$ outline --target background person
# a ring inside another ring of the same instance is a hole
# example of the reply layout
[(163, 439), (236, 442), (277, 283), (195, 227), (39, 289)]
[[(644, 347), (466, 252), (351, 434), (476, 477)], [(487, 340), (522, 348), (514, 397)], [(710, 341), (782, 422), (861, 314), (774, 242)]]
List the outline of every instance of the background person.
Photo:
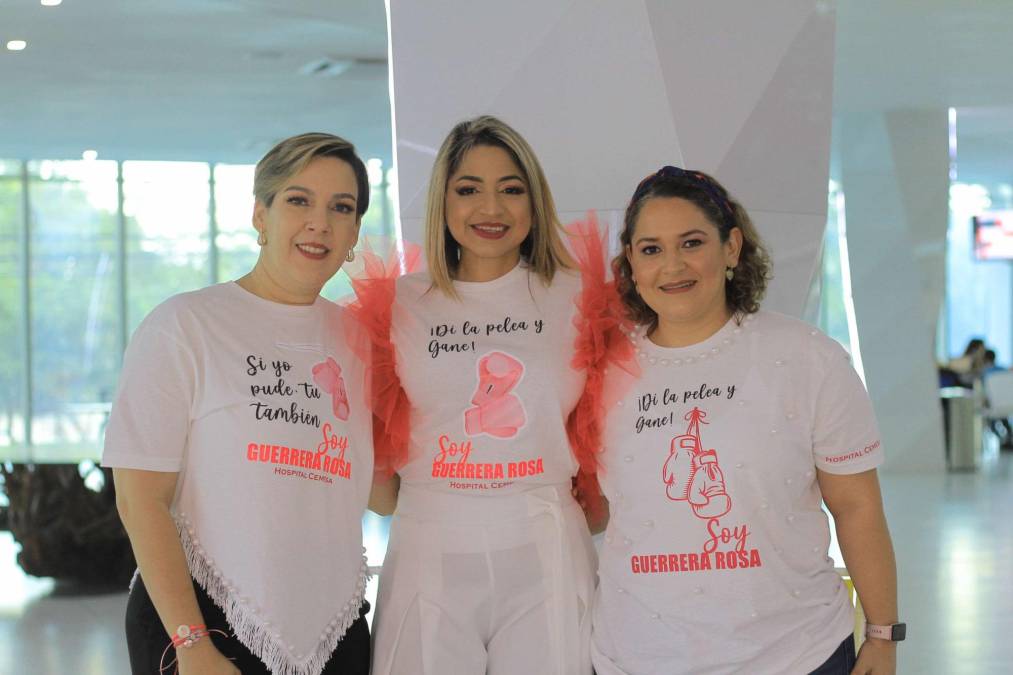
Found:
[[(987, 348), (984, 354), (982, 372), (983, 389), (986, 396), (986, 406), (992, 406), (998, 402), (988, 400), (988, 389), (987, 380), (997, 373), (1005, 373), (1009, 370), (1000, 366), (996, 363), (996, 351)], [(991, 429), (996, 435), (1003, 449), (1013, 449), (1013, 428), (1008, 417), (995, 417), (987, 420)]]
[(980, 380), (986, 368), (986, 354), (987, 350), (984, 340), (980, 338), (971, 338), (968, 343), (963, 354), (959, 357), (951, 360), (947, 365), (947, 369), (955, 373), (960, 386), (974, 388), (975, 382)]

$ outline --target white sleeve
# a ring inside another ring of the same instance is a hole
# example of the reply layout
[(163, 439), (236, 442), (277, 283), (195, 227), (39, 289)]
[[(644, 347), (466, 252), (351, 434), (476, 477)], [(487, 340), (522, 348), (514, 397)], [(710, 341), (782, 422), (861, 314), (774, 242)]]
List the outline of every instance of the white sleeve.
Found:
[(826, 336), (818, 335), (817, 357), (814, 371), (820, 379), (815, 389), (813, 436), (813, 451), (816, 468), (826, 472), (837, 474), (855, 474), (875, 468), (883, 462), (884, 456), (879, 433), (870, 398), (847, 353), (840, 345)]
[(182, 468), (189, 431), (196, 378), (196, 362), (192, 352), (180, 338), (173, 309), (164, 305), (152, 312), (137, 329), (126, 351), (117, 393), (106, 430), (102, 462), (103, 466), (179, 473)]

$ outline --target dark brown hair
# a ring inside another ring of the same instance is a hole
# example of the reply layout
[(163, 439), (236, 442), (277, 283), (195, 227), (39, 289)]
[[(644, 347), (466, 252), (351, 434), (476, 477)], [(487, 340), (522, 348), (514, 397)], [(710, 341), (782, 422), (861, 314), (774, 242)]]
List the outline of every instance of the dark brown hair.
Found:
[(631, 265), (627, 256), (640, 212), (646, 202), (655, 198), (681, 198), (693, 203), (718, 230), (721, 242), (726, 242), (732, 230), (737, 227), (742, 233), (742, 246), (733, 279), (725, 284), (726, 303), (733, 314), (749, 314), (757, 311), (771, 276), (770, 258), (756, 229), (744, 208), (712, 177), (702, 172), (685, 170), (674, 167), (665, 167), (643, 180), (637, 188), (626, 210), (621, 238), (622, 250), (612, 264), (617, 287), (630, 319), (651, 329), (657, 326), (658, 316), (641, 298), (634, 285)]

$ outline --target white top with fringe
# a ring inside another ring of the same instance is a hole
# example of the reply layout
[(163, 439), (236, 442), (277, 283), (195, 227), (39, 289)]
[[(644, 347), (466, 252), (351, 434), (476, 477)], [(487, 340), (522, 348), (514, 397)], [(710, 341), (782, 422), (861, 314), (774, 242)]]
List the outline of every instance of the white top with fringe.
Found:
[(232, 282), (173, 297), (156, 308), (139, 326), (126, 353), (119, 389), (107, 429), (103, 462), (105, 466), (180, 473), (172, 507), (191, 574), (223, 610), (236, 637), (278, 675), (317, 675), (359, 612), (367, 579), (360, 522), (367, 503), (373, 469), (371, 418), (364, 395), (365, 368), (347, 346), (343, 310), (320, 297), (312, 306), (285, 306), (256, 297)]

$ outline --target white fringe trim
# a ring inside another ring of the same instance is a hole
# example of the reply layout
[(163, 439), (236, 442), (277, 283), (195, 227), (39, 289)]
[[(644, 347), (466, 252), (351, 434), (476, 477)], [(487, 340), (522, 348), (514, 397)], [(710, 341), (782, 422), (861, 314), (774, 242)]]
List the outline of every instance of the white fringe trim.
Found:
[(254, 613), (235, 594), (235, 590), (221, 572), (206, 560), (192, 532), (192, 526), (182, 513), (175, 518), (191, 575), (223, 611), (238, 640), (266, 664), (269, 670), (276, 675), (319, 675), (347, 630), (358, 618), (370, 572), (364, 555), (357, 584), (352, 596), (322, 629), (316, 648), (310, 655), (295, 655), (270, 628), (269, 622)]

